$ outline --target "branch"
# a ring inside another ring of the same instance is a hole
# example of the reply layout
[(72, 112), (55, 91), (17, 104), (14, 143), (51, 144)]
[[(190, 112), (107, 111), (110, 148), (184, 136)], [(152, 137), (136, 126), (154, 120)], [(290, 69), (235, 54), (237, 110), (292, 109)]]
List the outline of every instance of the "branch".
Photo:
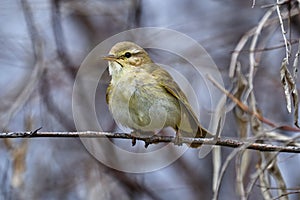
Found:
[(51, 8), (52, 22), (52, 27), (54, 32), (54, 36), (55, 42), (57, 49), (56, 49), (59, 60), (61, 61), (64, 67), (63, 68), (67, 73), (73, 81), (75, 79), (77, 68), (75, 71), (75, 66), (72, 62), (70, 56), (68, 55), (65, 38), (63, 31), (62, 21), (61, 17), (60, 4), (61, 2), (58, 0), (53, 0), (52, 3)]
[[(34, 131), (28, 132), (18, 132), (0, 133), (0, 138), (22, 138), (27, 137), (25, 138), (46, 137), (69, 137), (73, 138), (73, 137), (96, 138), (108, 138), (129, 139), (133, 140), (133, 145), (136, 140), (144, 141), (146, 148), (149, 144), (160, 143), (168, 143), (170, 142), (176, 144), (176, 138), (172, 136), (162, 136), (156, 135), (148, 137), (140, 136), (136, 136), (131, 134), (121, 133), (97, 132), (96, 131), (76, 132), (37, 132), (38, 130)], [(255, 141), (251, 140), (245, 141), (241, 141), (236, 139), (230, 138), (221, 138), (217, 139), (207, 138), (192, 138), (182, 137), (180, 142), (187, 144), (201, 144), (222, 146), (226, 147), (237, 148), (243, 146), (247, 146), (247, 149), (251, 149), (259, 151), (276, 151), (292, 153), (300, 153), (300, 147), (296, 146), (284, 146), (269, 144), (262, 144), (262, 139)]]
[(296, 127), (293, 127), (285, 125), (277, 125), (271, 121), (269, 119), (265, 118), (257, 112), (256, 111), (252, 111), (248, 106), (243, 103), (237, 98), (232, 94), (224, 88), (216, 81), (209, 75), (207, 75), (207, 78), (221, 91), (228, 97), (237, 105), (244, 111), (250, 114), (251, 115), (253, 115), (262, 122), (274, 128), (283, 130), (296, 132), (300, 132), (300, 128)]
[(30, 35), (33, 52), (34, 61), (30, 77), (26, 77), (26, 80), (21, 84), (25, 85), (19, 89), (14, 88), (12, 91), (15, 91), (17, 95), (15, 99), (11, 101), (12, 103), (9, 109), (4, 112), (0, 117), (0, 121), (2, 129), (7, 127), (10, 121), (19, 110), (24, 107), (25, 104), (29, 99), (38, 84), (38, 82), (45, 67), (44, 63), (43, 54), (44, 50), (43, 49), (43, 38), (39, 34), (33, 15), (33, 11), (28, 2), (29, 1), (22, 0), (21, 3), (24, 15), (28, 33)]

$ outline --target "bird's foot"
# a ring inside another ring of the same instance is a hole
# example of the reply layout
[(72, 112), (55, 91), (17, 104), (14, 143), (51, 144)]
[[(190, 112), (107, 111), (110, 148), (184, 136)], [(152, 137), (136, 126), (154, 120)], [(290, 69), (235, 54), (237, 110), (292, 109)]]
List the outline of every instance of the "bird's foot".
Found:
[(147, 148), (150, 144), (159, 143), (157, 141), (159, 137), (157, 134), (155, 134), (150, 137), (148, 137), (144, 140), (145, 144), (145, 148)]
[(144, 147), (147, 148), (151, 143), (151, 138), (147, 138), (144, 140), (145, 144)]
[(181, 135), (179, 131), (177, 131), (176, 134), (174, 144), (180, 146), (182, 146), (182, 139)]
[[(157, 141), (159, 136), (156, 134), (159, 132), (154, 132), (154, 135), (153, 132), (143, 132), (143, 135), (146, 135), (145, 139), (144, 137), (143, 139), (145, 143), (145, 148), (147, 148), (150, 144), (157, 143), (158, 143)], [(132, 146), (135, 146), (136, 144), (137, 137), (138, 138), (142, 137), (141, 136), (140, 132), (136, 131), (132, 131), (134, 132), (131, 132), (132, 144)]]
[(140, 137), (140, 133), (136, 131), (132, 131), (134, 132), (131, 132), (132, 140), (132, 146), (135, 146), (136, 144), (136, 137)]

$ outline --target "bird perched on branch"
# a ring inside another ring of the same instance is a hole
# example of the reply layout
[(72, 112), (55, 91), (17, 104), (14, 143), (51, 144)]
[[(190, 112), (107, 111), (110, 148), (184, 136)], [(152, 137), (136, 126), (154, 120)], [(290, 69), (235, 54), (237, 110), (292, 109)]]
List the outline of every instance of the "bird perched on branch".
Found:
[[(153, 62), (146, 51), (135, 43), (125, 41), (114, 45), (107, 56), (103, 57), (109, 64), (109, 73), (111, 76), (111, 81), (107, 89), (106, 98), (111, 114), (118, 125), (129, 128), (142, 134), (153, 134), (158, 132), (165, 127), (172, 127), (176, 132), (176, 141), (180, 143), (180, 136), (193, 137), (201, 137), (201, 138), (212, 135), (204, 128), (200, 124), (185, 95), (169, 73), (158, 65)], [(201, 145), (192, 143), (190, 147), (197, 147)]]

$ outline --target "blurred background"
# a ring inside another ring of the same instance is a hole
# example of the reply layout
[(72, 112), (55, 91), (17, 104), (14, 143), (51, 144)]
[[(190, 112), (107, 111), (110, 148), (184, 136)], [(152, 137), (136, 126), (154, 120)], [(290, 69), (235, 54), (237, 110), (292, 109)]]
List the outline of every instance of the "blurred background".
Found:
[[(216, 0), (210, 1), (182, 0), (122, 0), (93, 0), (77, 1), (51, 0), (47, 1), (33, 0), (1, 0), (0, 5), (0, 132), (17, 131), (28, 131), (43, 127), (41, 131), (76, 131), (72, 113), (72, 96), (73, 86), (77, 71), (84, 59), (93, 48), (105, 39), (128, 29), (140, 27), (165, 27), (179, 31), (198, 41), (211, 56), (221, 72), (226, 88), (242, 98), (243, 88), (238, 84), (246, 80), (245, 87), (249, 87), (249, 69), (254, 66), (252, 96), (244, 99), (245, 104), (254, 106), (264, 116), (279, 126), (284, 125), (293, 126), (294, 115), (287, 112), (284, 92), (280, 79), (281, 64), (286, 52), (282, 33), (276, 11), (275, 0), (254, 1)], [(217, 174), (218, 168), (223, 167), (233, 149), (223, 147), (202, 159), (198, 159), (198, 149), (190, 149), (179, 159), (170, 166), (151, 173), (137, 174), (121, 172), (110, 168), (97, 161), (85, 148), (78, 138), (33, 138), (31, 139), (2, 139), (0, 147), (0, 199), (162, 199), (212, 199), (216, 186), (214, 180), (221, 179)], [(299, 199), (300, 183), (299, 156), (295, 154), (264, 154), (253, 151), (243, 151), (235, 155), (227, 167), (218, 192), (218, 199), (242, 199), (244, 193), (253, 179), (253, 175), (261, 170), (249, 194), (249, 199), (279, 199)], [(257, 122), (258, 132), (248, 115), (237, 109), (232, 110), (233, 106), (229, 100), (222, 136), (244, 138), (266, 130), (275, 134), (288, 137), (296, 135), (292, 132), (276, 131)], [(300, 29), (298, 10), (298, 1), (281, 1), (280, 9), (291, 46), (291, 64), (297, 52)], [(263, 25), (255, 47), (255, 67), (251, 62), (249, 55), (251, 51), (251, 39), (258, 25)], [(108, 112), (98, 113), (98, 118), (106, 122), (107, 132), (116, 130), (115, 125)], [(233, 76), (228, 76), (233, 52), (239, 55), (236, 66), (240, 66)], [(105, 89), (110, 81), (106, 70), (99, 84)], [(242, 49), (235, 51), (236, 46), (243, 36), (246, 43)], [(267, 169), (260, 168), (270, 157), (274, 164)], [(97, 97), (102, 99), (96, 107), (106, 107), (104, 94)], [(176, 65), (177, 60), (168, 59), (168, 65)], [(270, 11), (267, 22), (260, 21)], [(159, 60), (159, 53), (154, 53), (150, 56)], [(300, 83), (295, 78), (295, 86)]]

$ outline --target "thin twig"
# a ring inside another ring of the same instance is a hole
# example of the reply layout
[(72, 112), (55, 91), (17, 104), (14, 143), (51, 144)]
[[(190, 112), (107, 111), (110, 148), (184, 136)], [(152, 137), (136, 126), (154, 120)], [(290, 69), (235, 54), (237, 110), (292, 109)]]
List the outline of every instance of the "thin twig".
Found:
[[(249, 39), (250, 37), (254, 35), (257, 28), (257, 26), (255, 26), (244, 34), (241, 39), (240, 39), (233, 52), (231, 58), (229, 70), (229, 77), (231, 78), (234, 76), (235, 68), (237, 64), (237, 61), (239, 56), (239, 52), (242, 50)], [(265, 27), (269, 26), (278, 22), (278, 18), (270, 18), (272, 19), (268, 19), (264, 26)], [(291, 17), (299, 14), (299, 9), (293, 9), (292, 11), (291, 9), (290, 15)], [(282, 14), (284, 19), (288, 17), (288, 13), (287, 12), (283, 12)], [(274, 6), (273, 4), (272, 6)]]
[[(248, 148), (251, 144), (254, 144), (255, 140), (252, 139), (249, 143), (245, 143), (245, 144), (233, 150), (227, 157), (221, 168), (218, 182), (217, 183), (216, 189), (215, 191), (212, 199), (215, 200), (217, 200), (219, 196), (219, 192), (221, 185), (221, 183), (227, 168), (228, 168), (229, 164), (237, 154), (243, 151)], [(257, 139), (263, 134), (261, 134), (254, 137)]]
[(256, 66), (257, 65), (255, 60), (254, 51), (257, 44), (258, 38), (261, 32), (267, 21), (275, 10), (274, 6), (267, 11), (260, 21), (257, 27), (253, 36), (249, 51), (250, 51), (249, 58), (250, 67), (249, 72), (249, 76), (248, 80), (249, 88), (246, 93), (246, 98), (244, 99), (247, 99), (253, 89), (253, 83), (254, 69)]
[[(136, 136), (131, 134), (121, 133), (98, 132), (94, 131), (78, 132), (39, 132), (33, 131), (35, 132), (18, 132), (0, 133), (0, 138), (22, 138), (27, 137), (25, 138), (48, 137), (54, 138), (63, 137), (68, 137), (72, 138), (76, 137), (93, 138), (110, 138), (127, 139), (143, 141), (148, 144), (163, 143), (168, 143), (170, 142), (175, 144), (179, 142), (172, 136), (161, 136), (157, 135), (144, 137), (142, 136)], [(241, 141), (237, 139), (227, 138), (211, 139), (213, 138), (194, 138), (182, 137), (181, 139), (182, 143), (189, 144), (193, 143), (194, 144), (201, 144), (214, 145), (235, 148), (247, 145), (247, 149), (251, 149), (261, 151), (276, 151), (294, 153), (300, 153), (300, 147), (294, 146), (282, 146), (278, 145), (257, 143), (253, 143), (253, 141)]]
[(228, 91), (219, 84), (209, 75), (207, 75), (207, 78), (220, 90), (235, 103), (244, 111), (256, 117), (261, 121), (266, 124), (274, 128), (280, 129), (282, 130), (291, 131), (300, 132), (300, 128), (283, 125), (277, 125), (266, 118), (265, 118), (257, 112), (252, 111), (248, 106), (244, 104), (238, 99)]
[[(247, 194), (246, 198), (247, 196), (247, 199), (250, 194), (255, 184), (261, 173), (262, 173), (266, 170), (267, 170), (270, 165), (278, 155), (279, 153), (280, 152), (275, 152), (275, 153), (270, 156), (269, 155), (269, 160), (265, 162), (264, 166), (259, 169), (257, 169), (257, 171), (253, 174), (251, 179), (248, 185), (246, 194)], [(299, 139), (299, 136), (296, 136), (292, 138), (291, 137), (290, 141), (287, 141), (284, 146), (287, 145), (296, 140)]]
[[(280, 44), (282, 45), (277, 45), (269, 47), (261, 48), (257, 48), (252, 51), (251, 51), (247, 49), (243, 49), (239, 51), (241, 52), (232, 51), (231, 53), (235, 53), (234, 52), (238, 53), (242, 53), (261, 52), (270, 51), (279, 49), (286, 46), (284, 45), (286, 44)], [(299, 45), (299, 40), (294, 40), (289, 43), (292, 45), (296, 44), (298, 43)]]
[[(285, 45), (286, 51), (286, 58), (287, 62), (289, 62), (290, 52), (290, 46), (288, 41), (286, 37), (286, 32), (284, 28), (283, 21), (280, 10), (280, 4), (279, 0), (277, 0), (277, 3), (276, 8), (280, 24), (281, 30)], [(289, 16), (290, 18), (290, 13)]]

